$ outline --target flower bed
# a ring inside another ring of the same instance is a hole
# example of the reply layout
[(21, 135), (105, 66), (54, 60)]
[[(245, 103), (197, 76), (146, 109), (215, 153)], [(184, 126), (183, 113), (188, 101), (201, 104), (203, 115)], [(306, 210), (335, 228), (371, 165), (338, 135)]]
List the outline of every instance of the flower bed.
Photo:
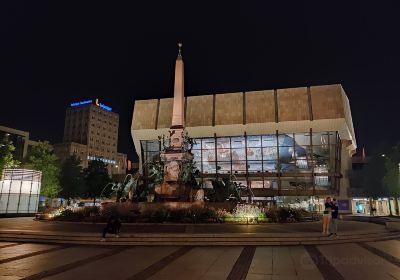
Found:
[(261, 211), (257, 206), (248, 204), (238, 204), (231, 212), (221, 208), (217, 209), (211, 207), (194, 205), (190, 207), (180, 208), (156, 207), (143, 209), (142, 211), (138, 204), (126, 203), (111, 203), (98, 207), (94, 206), (75, 209), (59, 209), (48, 216), (49, 220), (66, 221), (105, 222), (110, 215), (118, 216), (123, 222), (134, 223), (225, 223), (277, 223), (296, 222), (303, 221), (305, 216), (309, 216), (309, 212), (299, 209), (294, 209), (283, 207), (269, 209), (265, 211)]

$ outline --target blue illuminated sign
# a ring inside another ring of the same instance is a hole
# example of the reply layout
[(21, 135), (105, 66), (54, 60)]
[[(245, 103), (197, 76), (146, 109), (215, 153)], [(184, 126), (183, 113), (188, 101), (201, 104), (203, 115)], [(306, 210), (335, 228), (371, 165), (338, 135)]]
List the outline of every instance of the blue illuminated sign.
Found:
[(116, 161), (114, 160), (104, 158), (100, 157), (92, 156), (88, 156), (87, 159), (90, 160), (98, 160), (103, 161), (103, 162), (108, 164), (109, 163), (115, 165), (116, 163)]
[(95, 104), (100, 107), (108, 111), (112, 111), (112, 108), (101, 103), (100, 104), (98, 99), (97, 98)]
[(112, 108), (101, 103), (99, 103), (99, 107), (100, 107), (106, 110), (111, 111), (112, 111)]
[[(82, 101), (71, 103), (71, 107), (75, 107), (87, 104), (92, 104), (93, 102), (93, 100), (84, 100), (86, 101)], [(98, 99), (95, 100), (95, 105), (99, 107), (108, 111), (112, 111), (112, 108), (104, 104), (100, 103)]]
[(94, 102), (91, 100), (85, 100), (87, 101), (83, 101), (71, 103), (71, 107), (82, 106), (80, 105), (90, 104)]

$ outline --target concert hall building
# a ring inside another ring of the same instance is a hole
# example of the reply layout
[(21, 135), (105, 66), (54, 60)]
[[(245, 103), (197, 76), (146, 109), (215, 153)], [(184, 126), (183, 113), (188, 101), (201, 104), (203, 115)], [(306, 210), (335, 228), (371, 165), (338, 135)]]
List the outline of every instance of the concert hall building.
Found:
[[(348, 172), (351, 168), (351, 156), (355, 153), (356, 143), (349, 102), (341, 84), (317, 86), (193, 96), (185, 97), (185, 127), (190, 137), (195, 138), (196, 142), (192, 151), (197, 168), (201, 171), (201, 181), (204, 187), (211, 187), (210, 179), (232, 174), (245, 185), (252, 188), (256, 200), (264, 200), (279, 196), (324, 196), (331, 195), (346, 199), (349, 185)], [(136, 150), (140, 160), (140, 169), (146, 174), (144, 163), (149, 161), (160, 152), (159, 136), (168, 135), (172, 117), (173, 97), (162, 99), (140, 100), (135, 101), (131, 131)]]

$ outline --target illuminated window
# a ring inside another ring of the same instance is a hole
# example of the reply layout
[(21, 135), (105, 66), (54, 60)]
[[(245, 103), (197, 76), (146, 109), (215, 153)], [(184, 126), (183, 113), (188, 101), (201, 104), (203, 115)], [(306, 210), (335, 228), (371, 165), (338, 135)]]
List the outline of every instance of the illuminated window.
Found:
[(257, 173), (262, 172), (262, 161), (248, 161), (248, 169), (249, 173)]
[(245, 146), (245, 138), (243, 137), (231, 137), (231, 144), (232, 148), (243, 148), (244, 150)]
[(265, 147), (277, 147), (277, 142), (276, 135), (262, 135), (262, 146)]
[(222, 174), (226, 174), (231, 173), (231, 163), (229, 162), (218, 162), (218, 173)]
[(260, 147), (262, 146), (261, 137), (262, 136), (247, 136), (247, 147)]
[(247, 159), (250, 160), (261, 160), (262, 158), (262, 148), (260, 147), (254, 148), (256, 147), (248, 147), (247, 150)]

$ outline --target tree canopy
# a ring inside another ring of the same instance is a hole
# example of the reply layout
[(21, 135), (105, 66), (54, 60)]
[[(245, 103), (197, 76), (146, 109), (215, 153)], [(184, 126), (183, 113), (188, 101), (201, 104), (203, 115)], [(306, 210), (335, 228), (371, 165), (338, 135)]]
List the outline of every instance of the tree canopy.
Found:
[(86, 190), (85, 180), (83, 172), (83, 168), (80, 166), (81, 162), (80, 158), (74, 154), (65, 160), (65, 162), (61, 165), (60, 180), (60, 185), (62, 189), (61, 196), (65, 198), (73, 198), (83, 196)]
[(94, 160), (89, 162), (88, 167), (84, 169), (84, 177), (86, 188), (85, 194), (89, 197), (94, 198), (99, 197), (103, 188), (112, 180), (108, 174), (107, 165), (102, 161), (98, 160)]
[(389, 147), (383, 144), (375, 150), (370, 156), (367, 164), (361, 170), (353, 171), (352, 173), (353, 185), (363, 189), (363, 193), (368, 197), (375, 198), (388, 196), (391, 197), (400, 197), (400, 172), (399, 168), (400, 158), (400, 144), (395, 145), (397, 146)]
[(382, 156), (385, 160), (385, 166), (386, 172), (383, 181), (387, 192), (389, 196), (396, 197), (400, 197), (400, 143), (390, 149), (387, 154), (383, 154)]
[(53, 149), (51, 145), (46, 141), (39, 141), (37, 145), (31, 147), (25, 159), (24, 165), (25, 167), (40, 171), (42, 172), (41, 195), (52, 198), (57, 197), (61, 190), (59, 179), (60, 170), (58, 161), (57, 157), (53, 153)]
[(4, 169), (7, 168), (15, 168), (19, 167), (20, 163), (20, 162), (14, 159), (13, 156), (13, 152), (15, 148), (12, 142), (6, 137), (4, 137), (0, 142), (0, 178)]

